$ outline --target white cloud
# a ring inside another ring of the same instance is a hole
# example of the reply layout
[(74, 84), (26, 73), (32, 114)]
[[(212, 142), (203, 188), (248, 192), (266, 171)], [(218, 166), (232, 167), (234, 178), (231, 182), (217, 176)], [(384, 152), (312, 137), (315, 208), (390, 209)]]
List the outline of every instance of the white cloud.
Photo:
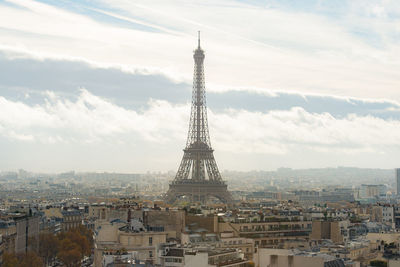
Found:
[(124, 109), (108, 101), (90, 93), (86, 89), (81, 89), (81, 93), (75, 102), (63, 98), (52, 92), (47, 92), (47, 97), (44, 105), (29, 106), (21, 102), (13, 102), (0, 96), (0, 133), (7, 137), (22, 140), (54, 143), (58, 141), (83, 143), (100, 142), (130, 133), (134, 133), (149, 141), (162, 142), (182, 135), (183, 131), (176, 131), (182, 128), (184, 116), (185, 106), (172, 106), (164, 101), (150, 101), (148, 110), (144, 112)]
[[(170, 143), (183, 144), (186, 136), (189, 114), (189, 105), (174, 105), (165, 101), (151, 100), (148, 109), (139, 111), (124, 109), (83, 89), (75, 102), (71, 101), (49, 92), (44, 105), (29, 106), (21, 102), (13, 102), (0, 96), (0, 134), (8, 138), (23, 141), (46, 143), (56, 143), (60, 142), (75, 143), (92, 143), (125, 142), (133, 137), (138, 138), (134, 143), (139, 143), (143, 140), (163, 144)], [(328, 113), (317, 114), (308, 112), (301, 108), (295, 107), (289, 110), (274, 110), (267, 113), (253, 112), (242, 110), (230, 110), (216, 113), (209, 110), (211, 137), (216, 150), (236, 153), (287, 154), (293, 149), (306, 148), (321, 152), (322, 150), (339, 151), (347, 153), (374, 152), (385, 152), (388, 146), (397, 146), (400, 142), (400, 122), (396, 120), (386, 120), (369, 116), (363, 116), (349, 115), (344, 118), (336, 118)]]
[(292, 149), (306, 148), (317, 151), (351, 153), (368, 152), (384, 152), (390, 146), (396, 146), (400, 141), (400, 121), (386, 120), (369, 116), (362, 116), (350, 115), (341, 119), (335, 118), (328, 113), (319, 114), (310, 113), (298, 107), (285, 111), (271, 111), (267, 113), (257, 113), (245, 111), (232, 110), (226, 114), (213, 114), (210, 120), (215, 129), (215, 137), (218, 148), (238, 153), (275, 153), (290, 154)]

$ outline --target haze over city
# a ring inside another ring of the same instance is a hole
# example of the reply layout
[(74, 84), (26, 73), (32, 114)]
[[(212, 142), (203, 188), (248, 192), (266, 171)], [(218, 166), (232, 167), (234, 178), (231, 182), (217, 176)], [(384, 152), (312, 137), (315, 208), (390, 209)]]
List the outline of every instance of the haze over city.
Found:
[(15, 170), (21, 168), (38, 172), (89, 171), (138, 172), (176, 170), (185, 144), (190, 111), (193, 69), (192, 52), (197, 41), (197, 30), (202, 32), (202, 47), (205, 51), (205, 70), (209, 124), (211, 140), (221, 170), (273, 170), (280, 167), (309, 168), (347, 166), (395, 169), (400, 153), (400, 59), (399, 28), (400, 4), (396, 1), (155, 1), (35, 1), (13, 0), (0, 2), (0, 171)]
[(390, 0), (133, 0), (0, 0), (0, 267), (400, 267), (400, 1)]

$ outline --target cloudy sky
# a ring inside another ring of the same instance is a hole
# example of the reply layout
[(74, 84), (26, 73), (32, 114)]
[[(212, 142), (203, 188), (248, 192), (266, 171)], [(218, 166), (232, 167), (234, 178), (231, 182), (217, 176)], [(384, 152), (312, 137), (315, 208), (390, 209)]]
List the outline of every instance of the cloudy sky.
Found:
[(87, 0), (77, 1), (47, 0), (41, 1), (9, 0), (0, 2), (0, 170), (12, 170), (20, 168), (37, 171), (104, 171), (135, 172), (176, 170), (183, 154), (189, 120), (193, 63), (192, 55), (198, 30), (202, 31), (202, 46), (206, 53), (205, 67), (210, 134), (217, 162), (222, 170), (271, 170), (282, 166), (296, 168), (348, 166), (388, 168), (400, 167), (400, 0), (341, 0), (333, 1), (311, 0), (250, 0), (244, 1), (216, 0)]

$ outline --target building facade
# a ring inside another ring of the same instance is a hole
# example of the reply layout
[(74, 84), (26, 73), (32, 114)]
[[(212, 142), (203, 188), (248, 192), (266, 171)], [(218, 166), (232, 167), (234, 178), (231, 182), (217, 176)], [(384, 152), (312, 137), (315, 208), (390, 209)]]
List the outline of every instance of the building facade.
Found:
[(15, 252), (16, 254), (25, 253), (29, 251), (33, 251), (38, 252), (39, 248), (39, 220), (40, 220), (39, 216), (22, 216), (14, 219), (16, 223), (16, 229)]
[(62, 231), (67, 231), (79, 228), (82, 224), (82, 217), (81, 213), (77, 210), (73, 210), (71, 211), (62, 211), (62, 223), (61, 225)]
[(400, 168), (396, 168), (395, 170), (396, 182), (396, 187), (397, 191), (396, 189), (397, 196), (400, 196)]
[(95, 229), (94, 265), (96, 267), (100, 267), (104, 266), (103, 261), (106, 258), (103, 256), (115, 256), (131, 254), (134, 255), (136, 260), (145, 261), (149, 263), (155, 263), (157, 259), (157, 248), (161, 243), (166, 243), (168, 235), (168, 232), (164, 232), (148, 231), (142, 223), (136, 220), (129, 222), (118, 220), (112, 221), (103, 221), (96, 224)]

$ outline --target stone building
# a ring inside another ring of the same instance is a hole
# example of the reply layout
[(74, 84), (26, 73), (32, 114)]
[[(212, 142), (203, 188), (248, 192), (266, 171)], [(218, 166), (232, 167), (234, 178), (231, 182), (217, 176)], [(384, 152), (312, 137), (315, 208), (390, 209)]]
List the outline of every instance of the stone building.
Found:
[(15, 243), (17, 234), (16, 229), (16, 224), (14, 220), (0, 220), (0, 233), (2, 236), (2, 240), (4, 248), (4, 252), (5, 251), (9, 253), (15, 253)]
[(190, 247), (184, 246), (177, 247), (176, 245), (172, 246), (166, 245), (159, 255), (159, 263), (161, 267), (212, 267), (216, 266), (243, 267), (248, 267), (251, 261), (245, 258), (239, 249), (225, 248), (218, 248), (211, 246), (201, 246), (191, 245)]
[(65, 210), (61, 212), (62, 214), (62, 221), (61, 225), (62, 231), (68, 231), (73, 229), (77, 229), (78, 227), (82, 225), (82, 217), (81, 213), (77, 210), (69, 210), (65, 211)]
[(102, 261), (105, 255), (135, 254), (138, 260), (146, 261), (152, 263), (156, 261), (157, 257), (157, 246), (162, 243), (166, 242), (169, 235), (175, 236), (177, 234), (173, 232), (166, 232), (159, 229), (161, 231), (149, 231), (142, 222), (134, 219), (129, 222), (118, 220), (111, 221), (101, 221), (96, 223), (95, 230), (94, 267), (98, 267), (103, 266)]
[(234, 222), (230, 223), (224, 222), (218, 222), (218, 232), (233, 232), (237, 236), (254, 239), (255, 243), (255, 246), (262, 247), (275, 247), (284, 245), (285, 241), (301, 239), (308, 239), (311, 232), (312, 225), (311, 221), (267, 221), (262, 222)]
[(26, 216), (16, 217), (14, 219), (16, 223), (16, 229), (15, 250), (16, 255), (20, 253), (25, 253), (29, 251), (33, 251), (38, 252), (39, 246), (39, 216), (25, 215)]
[(341, 259), (337, 259), (333, 256), (328, 255), (324, 254), (311, 253), (307, 253), (294, 250), (276, 249), (260, 248), (254, 258), (255, 267), (306, 267), (345, 267), (344, 263)]
[(310, 239), (314, 240), (329, 239), (333, 241), (335, 243), (340, 243), (344, 241), (344, 238), (342, 234), (342, 225), (340, 221), (313, 221), (312, 224), (312, 232), (310, 236)]

